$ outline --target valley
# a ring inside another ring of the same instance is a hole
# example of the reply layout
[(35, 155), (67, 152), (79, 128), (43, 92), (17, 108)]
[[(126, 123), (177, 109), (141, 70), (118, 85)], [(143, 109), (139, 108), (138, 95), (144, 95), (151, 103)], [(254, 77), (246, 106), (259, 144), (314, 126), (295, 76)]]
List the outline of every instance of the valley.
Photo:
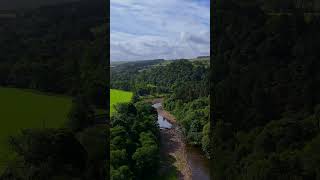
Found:
[[(111, 68), (111, 88), (127, 90), (133, 92), (133, 97), (129, 105), (142, 104), (152, 107), (156, 110), (156, 115), (151, 121), (155, 123), (158, 130), (154, 134), (158, 149), (149, 157), (154, 157), (153, 167), (147, 168), (156, 168), (158, 173), (140, 175), (134, 166), (131, 167), (131, 163), (138, 163), (133, 160), (122, 161), (123, 165), (119, 164), (114, 164), (113, 158), (118, 159), (118, 156), (112, 157), (113, 154), (119, 151), (112, 143), (116, 138), (112, 134), (113, 130), (111, 129), (111, 176), (117, 176), (123, 173), (121, 167), (125, 166), (130, 172), (132, 179), (200, 179), (210, 179), (208, 155), (206, 158), (206, 148), (208, 148), (208, 140), (209, 108), (208, 102), (209, 94), (206, 85), (206, 74), (209, 67), (209, 60), (205, 58), (196, 60), (154, 61), (143, 61), (122, 63)], [(132, 123), (138, 123), (141, 119), (146, 118), (146, 115), (139, 116), (140, 112), (136, 111), (138, 115)], [(195, 93), (196, 89), (191, 89), (186, 86), (193, 86), (202, 89)], [(118, 122), (117, 117), (110, 122)], [(130, 127), (128, 134), (134, 133)], [(179, 73), (173, 70), (179, 69)], [(129, 149), (125, 148), (128, 154)], [(129, 157), (133, 155), (127, 154)]]

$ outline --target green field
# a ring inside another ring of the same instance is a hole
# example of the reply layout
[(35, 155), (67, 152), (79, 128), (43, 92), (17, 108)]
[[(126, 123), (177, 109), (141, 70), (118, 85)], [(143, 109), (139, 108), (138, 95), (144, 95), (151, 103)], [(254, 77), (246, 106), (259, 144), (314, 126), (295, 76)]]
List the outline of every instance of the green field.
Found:
[(133, 94), (132, 92), (125, 91), (113, 89), (111, 89), (110, 94), (110, 114), (114, 113), (115, 111), (114, 105), (118, 103), (121, 103), (130, 102), (132, 98)]
[(8, 137), (12, 135), (19, 133), (21, 129), (32, 128), (52, 128), (63, 127), (67, 118), (67, 115), (71, 107), (72, 102), (70, 98), (61, 96), (45, 95), (41, 93), (29, 90), (22, 90), (11, 88), (0, 88), (0, 117), (1, 121), (0, 130), (0, 174), (7, 161), (8, 161), (15, 156), (10, 152), (7, 142)]

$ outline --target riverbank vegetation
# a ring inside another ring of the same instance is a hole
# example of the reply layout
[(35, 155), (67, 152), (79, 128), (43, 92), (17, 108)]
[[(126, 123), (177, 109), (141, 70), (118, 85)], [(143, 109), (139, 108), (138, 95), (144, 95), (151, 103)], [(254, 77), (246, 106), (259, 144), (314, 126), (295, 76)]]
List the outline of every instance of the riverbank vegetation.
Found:
[[(257, 0), (249, 2), (228, 0), (218, 4), (216, 34), (215, 35), (218, 48), (215, 52), (212, 63), (213, 73), (214, 97), (212, 97), (214, 118), (215, 125), (211, 127), (212, 151), (212, 178), (217, 180), (232, 179), (238, 180), (242, 179), (251, 180), (278, 179), (306, 179), (315, 180), (319, 178), (319, 134), (319, 107), (320, 99), (319, 92), (319, 60), (320, 54), (316, 47), (320, 46), (319, 15), (311, 13), (305, 15), (301, 9), (292, 9), (289, 13), (275, 14), (265, 10)], [(278, 7), (282, 12), (286, 12), (286, 6)]]
[(150, 179), (155, 176), (157, 168), (159, 164), (159, 128), (157, 122), (157, 111), (148, 103), (138, 102), (136, 103), (124, 103), (116, 105), (116, 111), (111, 118), (112, 127), (110, 129), (111, 136), (110, 141), (110, 152), (111, 158), (110, 162), (111, 166), (111, 179), (116, 180)]

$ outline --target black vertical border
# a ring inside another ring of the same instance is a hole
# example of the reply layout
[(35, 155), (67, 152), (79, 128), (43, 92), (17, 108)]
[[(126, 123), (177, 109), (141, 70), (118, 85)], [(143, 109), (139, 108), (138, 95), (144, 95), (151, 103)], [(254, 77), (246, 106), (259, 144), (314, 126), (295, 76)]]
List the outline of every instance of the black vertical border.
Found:
[(213, 141), (213, 127), (215, 126), (216, 122), (214, 119), (214, 95), (213, 88), (214, 90), (213, 75), (213, 70), (214, 52), (217, 52), (217, 43), (215, 43), (216, 36), (217, 22), (217, 13), (216, 9), (217, 0), (210, 0), (210, 79), (209, 83), (210, 89), (210, 135), (210, 158), (211, 156), (210, 163), (210, 179), (213, 180), (213, 175), (212, 177), (213, 171), (214, 160), (213, 149), (214, 148)]
[[(106, 51), (107, 56), (106, 58), (108, 62), (107, 65), (106, 69), (108, 77), (108, 81), (106, 83), (107, 102), (108, 120), (110, 122), (110, 66), (111, 68), (110, 61), (110, 0), (106, 0), (106, 11), (105, 16), (107, 28), (106, 37)], [(104, 179), (109, 180), (110, 178), (110, 123), (109, 123), (108, 124), (107, 134), (106, 149), (107, 153), (106, 162), (106, 178)]]

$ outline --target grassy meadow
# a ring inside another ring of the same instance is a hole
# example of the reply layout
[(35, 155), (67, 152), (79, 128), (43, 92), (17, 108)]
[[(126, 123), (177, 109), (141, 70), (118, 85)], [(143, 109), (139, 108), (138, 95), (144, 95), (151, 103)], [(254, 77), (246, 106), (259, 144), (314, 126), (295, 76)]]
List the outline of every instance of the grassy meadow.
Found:
[(72, 104), (71, 98), (60, 96), (53, 96), (45, 95), (41, 93), (30, 90), (23, 90), (11, 88), (0, 88), (0, 118), (1, 122), (0, 129), (0, 174), (7, 161), (14, 157), (8, 146), (8, 137), (12, 135), (18, 134), (22, 129), (31, 128), (56, 128), (64, 126), (68, 114)]
[(121, 103), (130, 102), (132, 98), (133, 94), (132, 92), (125, 91), (121, 90), (111, 89), (110, 94), (110, 114), (112, 115), (115, 111), (114, 105), (119, 104), (117, 103)]

